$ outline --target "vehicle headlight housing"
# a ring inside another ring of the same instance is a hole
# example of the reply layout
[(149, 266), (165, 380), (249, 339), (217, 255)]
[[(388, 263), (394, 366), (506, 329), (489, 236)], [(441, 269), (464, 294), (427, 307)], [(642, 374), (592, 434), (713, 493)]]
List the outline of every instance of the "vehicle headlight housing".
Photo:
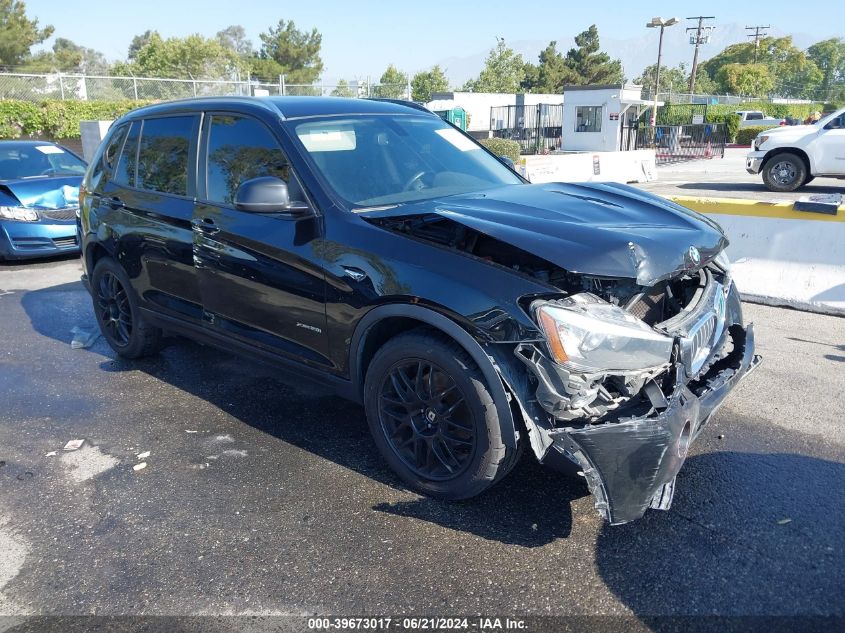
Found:
[(760, 134), (755, 138), (754, 143), (754, 149), (757, 150), (769, 139), (769, 135)]
[(655, 369), (669, 363), (674, 339), (657, 332), (644, 322), (617, 306), (613, 305), (590, 293), (580, 293), (554, 302), (540, 301), (533, 304), (536, 320), (546, 336), (551, 355), (557, 363), (579, 371), (594, 373)]
[(36, 211), (32, 209), (23, 207), (0, 206), (0, 219), (5, 219), (19, 221), (31, 222), (38, 221), (39, 217)]
[(731, 270), (731, 264), (725, 250), (722, 250), (716, 257), (713, 261), (720, 269), (729, 274)]

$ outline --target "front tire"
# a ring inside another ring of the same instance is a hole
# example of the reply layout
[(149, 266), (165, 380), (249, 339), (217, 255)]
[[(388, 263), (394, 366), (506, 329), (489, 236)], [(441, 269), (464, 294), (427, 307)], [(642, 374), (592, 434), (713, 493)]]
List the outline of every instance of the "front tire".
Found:
[(146, 323), (138, 308), (137, 300), (127, 275), (123, 268), (114, 260), (107, 256), (98, 261), (94, 268), (91, 279), (92, 296), (95, 315), (102, 334), (109, 346), (119, 355), (128, 359), (136, 359), (157, 353), (162, 333), (160, 329)]
[(376, 444), (386, 461), (408, 486), (422, 493), (445, 500), (465, 499), (477, 495), (506, 475), (518, 455), (517, 450), (504, 445), (496, 406), (479, 368), (465, 350), (445, 336), (424, 330), (416, 330), (396, 336), (377, 351), (369, 367), (365, 378), (364, 401), (368, 423)]
[(781, 153), (773, 156), (765, 165), (762, 175), (763, 181), (767, 189), (774, 192), (791, 192), (802, 186), (807, 180), (807, 169), (802, 159), (797, 155), (790, 153)]

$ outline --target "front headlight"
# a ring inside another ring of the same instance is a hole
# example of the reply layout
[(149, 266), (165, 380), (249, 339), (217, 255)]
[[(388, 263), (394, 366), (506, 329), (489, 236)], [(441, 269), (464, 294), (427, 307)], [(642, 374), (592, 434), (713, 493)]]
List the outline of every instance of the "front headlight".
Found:
[(754, 149), (756, 150), (760, 148), (769, 138), (769, 135), (759, 135), (755, 138), (754, 145)]
[(36, 211), (32, 209), (21, 207), (0, 206), (0, 219), (6, 219), (20, 221), (25, 221), (29, 222), (38, 221), (39, 217)]
[(582, 293), (554, 302), (538, 302), (533, 305), (537, 321), (547, 338), (550, 351), (555, 361), (578, 370), (592, 373), (654, 369), (669, 362), (674, 339), (656, 332), (644, 322), (622, 309), (609, 303), (590, 293)]

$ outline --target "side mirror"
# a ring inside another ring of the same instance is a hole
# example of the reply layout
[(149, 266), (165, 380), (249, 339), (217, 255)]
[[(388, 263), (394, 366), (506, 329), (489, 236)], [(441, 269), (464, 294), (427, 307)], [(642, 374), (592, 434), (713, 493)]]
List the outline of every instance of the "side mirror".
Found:
[(500, 155), (499, 160), (512, 170), (516, 171), (515, 170), (515, 165), (512, 159), (508, 156), (504, 155)]
[(307, 214), (311, 209), (302, 201), (291, 201), (287, 184), (281, 179), (270, 176), (264, 176), (242, 182), (235, 193), (234, 204), (235, 208), (242, 211), (258, 213), (286, 213), (299, 216)]

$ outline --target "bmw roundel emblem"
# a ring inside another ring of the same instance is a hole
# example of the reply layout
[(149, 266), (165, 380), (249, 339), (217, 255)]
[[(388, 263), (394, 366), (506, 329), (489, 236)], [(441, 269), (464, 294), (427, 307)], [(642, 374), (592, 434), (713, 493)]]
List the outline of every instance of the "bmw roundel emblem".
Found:
[(694, 246), (690, 246), (688, 251), (688, 255), (690, 260), (692, 264), (696, 266), (700, 264), (701, 258), (699, 250)]

